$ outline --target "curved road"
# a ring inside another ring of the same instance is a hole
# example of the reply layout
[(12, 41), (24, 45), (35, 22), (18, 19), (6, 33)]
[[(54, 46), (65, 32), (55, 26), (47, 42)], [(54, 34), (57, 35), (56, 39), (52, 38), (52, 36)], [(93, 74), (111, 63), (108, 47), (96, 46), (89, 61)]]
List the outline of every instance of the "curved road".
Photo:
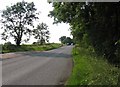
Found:
[(65, 84), (63, 83), (67, 80), (71, 73), (72, 67), (72, 59), (71, 54), (72, 46), (65, 46), (60, 48), (48, 51), (40, 52), (19, 52), (15, 54), (17, 55), (21, 55), (13, 58), (5, 59), (2, 60), (2, 85), (58, 85)]

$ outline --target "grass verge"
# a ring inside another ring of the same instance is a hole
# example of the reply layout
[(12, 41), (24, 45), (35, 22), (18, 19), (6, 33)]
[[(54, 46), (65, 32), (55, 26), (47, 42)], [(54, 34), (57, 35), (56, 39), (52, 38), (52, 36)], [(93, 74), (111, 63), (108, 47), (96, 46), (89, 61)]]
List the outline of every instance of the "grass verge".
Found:
[(20, 47), (13, 45), (6, 47), (3, 46), (2, 49), (2, 53), (16, 52), (27, 51), (44, 51), (53, 49), (58, 48), (62, 46), (62, 44), (54, 43), (50, 43), (52, 44), (38, 45), (21, 45)]
[(66, 84), (67, 85), (116, 85), (118, 82), (118, 76), (120, 75), (120, 71), (117, 67), (113, 67), (115, 66), (109, 64), (103, 57), (99, 57), (95, 55), (95, 54), (91, 52), (86, 49), (82, 48), (73, 48), (73, 52), (72, 50), (73, 55), (74, 67), (71, 75)]

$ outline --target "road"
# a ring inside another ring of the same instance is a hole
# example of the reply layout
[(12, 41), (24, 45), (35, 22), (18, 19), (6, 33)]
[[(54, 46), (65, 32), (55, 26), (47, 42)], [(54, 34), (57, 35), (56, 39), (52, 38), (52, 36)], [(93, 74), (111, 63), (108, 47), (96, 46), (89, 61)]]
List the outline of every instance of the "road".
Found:
[(22, 55), (14, 58), (4, 59), (2, 61), (2, 85), (58, 85), (65, 84), (63, 83), (67, 80), (71, 73), (72, 69), (72, 59), (71, 54), (72, 46), (65, 46), (60, 48), (48, 51), (38, 52), (29, 52), (17, 53)]

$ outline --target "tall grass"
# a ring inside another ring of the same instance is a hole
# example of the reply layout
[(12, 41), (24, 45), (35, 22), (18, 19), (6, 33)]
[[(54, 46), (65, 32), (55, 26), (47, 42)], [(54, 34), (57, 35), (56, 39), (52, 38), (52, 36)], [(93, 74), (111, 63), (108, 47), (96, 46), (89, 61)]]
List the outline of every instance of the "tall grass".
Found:
[(118, 75), (120, 74), (120, 70), (116, 67), (113, 67), (115, 66), (109, 64), (103, 57), (99, 57), (93, 53), (86, 49), (82, 48), (74, 48), (72, 52), (73, 54), (74, 67), (71, 75), (66, 84), (69, 85), (116, 85), (118, 82)]

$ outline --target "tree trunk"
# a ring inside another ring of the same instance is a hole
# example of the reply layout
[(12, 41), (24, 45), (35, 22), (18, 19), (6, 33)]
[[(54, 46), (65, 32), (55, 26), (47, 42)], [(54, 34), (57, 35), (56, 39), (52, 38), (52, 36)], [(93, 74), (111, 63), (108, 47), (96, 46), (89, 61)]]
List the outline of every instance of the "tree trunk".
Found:
[(21, 40), (22, 39), (17, 39), (16, 41), (16, 45), (19, 46), (20, 46)]

